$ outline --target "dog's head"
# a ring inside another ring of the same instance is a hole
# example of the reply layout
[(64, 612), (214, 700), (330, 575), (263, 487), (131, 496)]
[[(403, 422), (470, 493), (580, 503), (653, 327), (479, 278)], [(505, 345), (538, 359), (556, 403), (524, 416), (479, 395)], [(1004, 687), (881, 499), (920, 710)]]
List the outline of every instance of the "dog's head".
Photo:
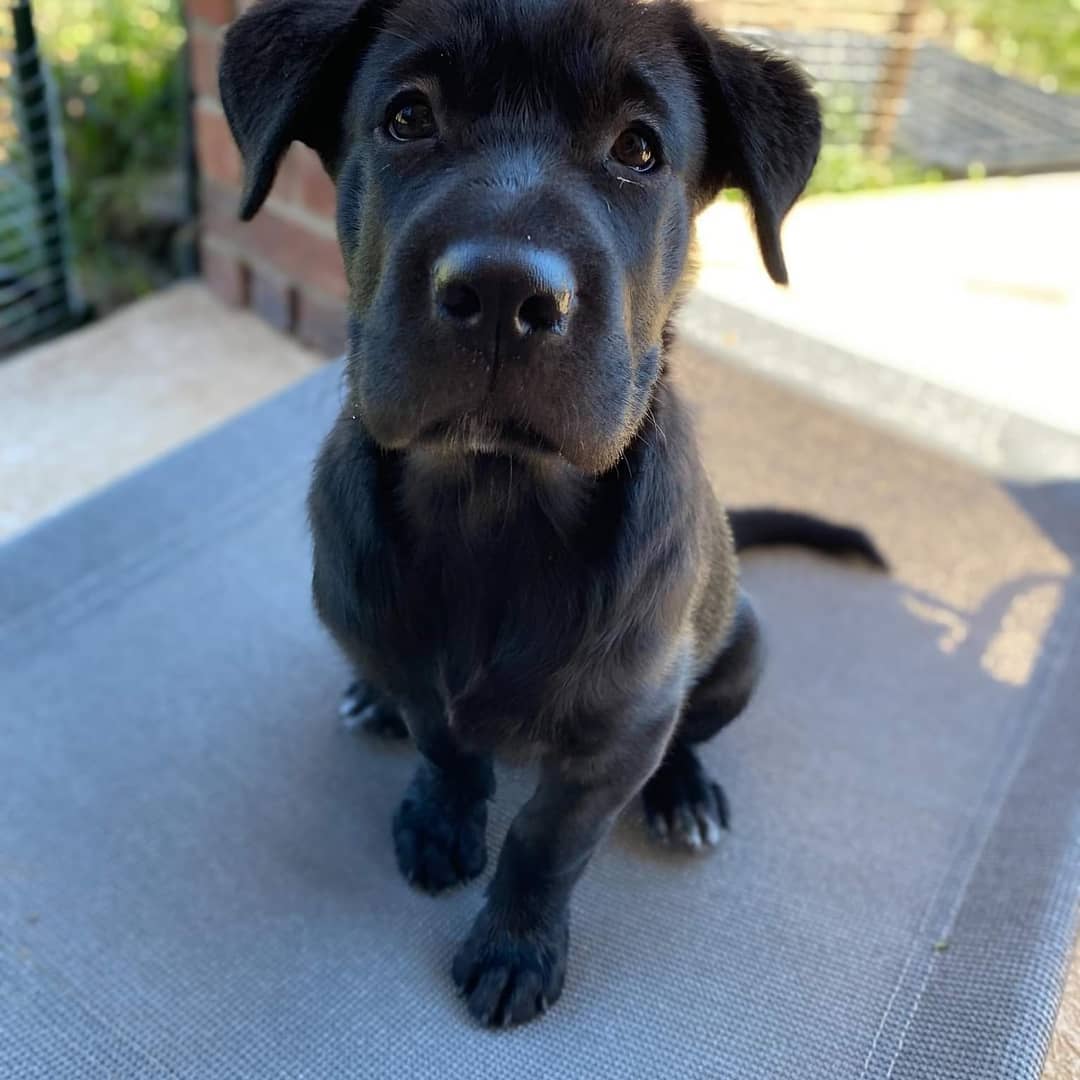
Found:
[(780, 244), (780, 223), (807, 183), (820, 143), (819, 107), (803, 76), (782, 58), (734, 43), (699, 24), (686, 4), (668, 0), (261, 0), (234, 24), (227, 37), (221, 69), (222, 101), (246, 165), (242, 216), (252, 217), (268, 195), (279, 161), (293, 139), (314, 147), (338, 185), (338, 232), (350, 286), (350, 380), (353, 397), (372, 436), (386, 448), (437, 447), (447, 452), (557, 453), (586, 472), (600, 473), (615, 464), (642, 422), (662, 366), (663, 338), (686, 269), (693, 217), (727, 185), (745, 191), (766, 266), (776, 282), (787, 280)]

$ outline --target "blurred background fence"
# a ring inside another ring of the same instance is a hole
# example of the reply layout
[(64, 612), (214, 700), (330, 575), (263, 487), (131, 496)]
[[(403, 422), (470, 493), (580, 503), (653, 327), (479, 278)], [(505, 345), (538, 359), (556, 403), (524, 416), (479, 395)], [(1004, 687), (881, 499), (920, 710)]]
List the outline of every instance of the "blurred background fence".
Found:
[(711, 22), (793, 55), (812, 73), (825, 103), (828, 137), (813, 187), (817, 190), (849, 190), (898, 182), (989, 174), (1027, 173), (1080, 168), (1080, 0), (699, 0), (699, 7)]
[(71, 249), (63, 179), (65, 166), (58, 126), (55, 87), (48, 77), (38, 49), (30, 8), (24, 0), (5, 0), (0, 5), (0, 354), (8, 347), (63, 328), (79, 317), (81, 306), (72, 271)]
[[(250, 0), (32, 0), (44, 72), (15, 39), (16, 15), (30, 13), (30, 0), (0, 0), (0, 253), (23, 246), (39, 259), (0, 259), (0, 311), (22, 303), (37, 281), (67, 298), (54, 310), (76, 314), (80, 288), (92, 310), (103, 313), (194, 268), (196, 206), (201, 204), (200, 243), (203, 271), (216, 291), (232, 303), (249, 304), (279, 327), (328, 350), (339, 345), (345, 292), (333, 232), (332, 195), (313, 156), (298, 148), (289, 155), (266, 213), (242, 231), (234, 227), (239, 168), (216, 93), (216, 67), (223, 29)], [(850, 192), (898, 184), (1080, 168), (1080, 0), (695, 0), (703, 16), (720, 27), (790, 53), (810, 70), (825, 103), (827, 141), (810, 191)], [(64, 226), (65, 200), (70, 226), (70, 246)]]

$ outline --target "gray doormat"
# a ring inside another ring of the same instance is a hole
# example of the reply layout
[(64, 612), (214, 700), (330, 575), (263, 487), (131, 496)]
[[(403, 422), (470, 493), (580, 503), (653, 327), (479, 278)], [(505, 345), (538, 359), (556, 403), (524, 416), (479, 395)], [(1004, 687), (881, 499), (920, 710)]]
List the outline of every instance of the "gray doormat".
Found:
[[(412, 753), (344, 735), (333, 718), (347, 669), (311, 614), (303, 501), (310, 463), (339, 401), (339, 370), (327, 371), (0, 550), (0, 1077), (466, 1077), (1037, 1078), (1055, 1014), (1080, 884), (1080, 602), (1075, 573), (1080, 517), (1076, 486), (1008, 491), (974, 472), (707, 359), (685, 355), (683, 365), (718, 488), (732, 503), (775, 500), (854, 518), (872, 527), (896, 565), (891, 579), (793, 551), (751, 558), (744, 573), (770, 633), (771, 667), (752, 709), (707, 752), (733, 804), (733, 831), (713, 858), (684, 859), (651, 851), (630, 812), (575, 895), (571, 968), (564, 998), (540, 1024), (496, 1034), (473, 1027), (452, 989), (447, 966), (482, 897), (479, 884), (435, 901), (413, 892), (397, 877), (388, 821), (412, 768)], [(528, 776), (504, 773), (491, 834), (496, 843), (525, 792)]]

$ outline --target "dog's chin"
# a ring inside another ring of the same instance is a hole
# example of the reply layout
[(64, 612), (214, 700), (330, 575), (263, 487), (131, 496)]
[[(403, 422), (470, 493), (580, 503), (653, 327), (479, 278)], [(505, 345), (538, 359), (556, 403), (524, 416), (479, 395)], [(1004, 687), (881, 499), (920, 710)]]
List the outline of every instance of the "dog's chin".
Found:
[(405, 453), (434, 467), (455, 473), (485, 459), (510, 459), (525, 462), (546, 474), (552, 469), (558, 472), (569, 469), (588, 476), (597, 476), (609, 470), (619, 459), (621, 451), (617, 445), (594, 444), (584, 439), (577, 439), (564, 446), (551, 437), (523, 422), (503, 420), (497, 421), (471, 414), (449, 421), (441, 421), (407, 432), (397, 428), (391, 431), (365, 417), (366, 432), (384, 450)]
[(552, 440), (524, 423), (511, 420), (495, 420), (470, 413), (453, 421), (442, 421), (426, 426), (411, 442), (411, 448), (433, 455), (450, 459), (457, 459), (478, 456), (503, 456), (556, 459), (563, 456), (561, 450)]

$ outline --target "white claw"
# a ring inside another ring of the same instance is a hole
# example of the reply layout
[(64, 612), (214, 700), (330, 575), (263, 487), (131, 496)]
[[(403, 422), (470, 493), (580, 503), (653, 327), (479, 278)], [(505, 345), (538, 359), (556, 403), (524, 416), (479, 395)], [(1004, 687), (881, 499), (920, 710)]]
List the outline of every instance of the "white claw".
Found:
[(702, 845), (702, 839), (697, 820), (688, 807), (680, 805), (677, 812), (677, 829), (678, 835), (684, 846), (693, 851), (698, 850)]
[(703, 831), (705, 843), (710, 847), (715, 847), (719, 843), (721, 835), (721, 830), (717, 822), (706, 813), (699, 814), (699, 825)]
[(356, 718), (357, 723), (361, 725), (367, 724), (374, 720), (378, 715), (379, 709), (378, 705), (371, 704), (362, 709), (358, 714)]

